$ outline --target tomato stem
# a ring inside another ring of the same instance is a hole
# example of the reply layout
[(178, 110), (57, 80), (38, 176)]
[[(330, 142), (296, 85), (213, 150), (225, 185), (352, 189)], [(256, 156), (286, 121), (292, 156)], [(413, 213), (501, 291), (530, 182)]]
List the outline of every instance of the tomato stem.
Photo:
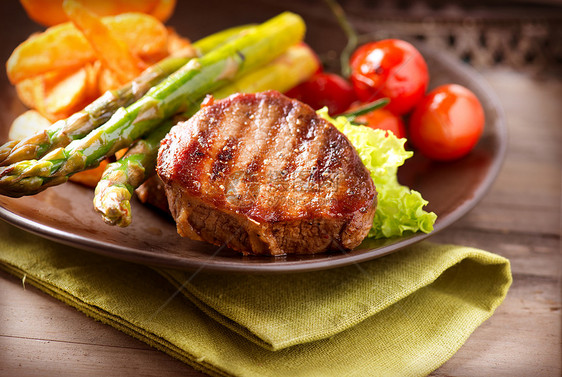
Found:
[(349, 62), (351, 55), (358, 45), (358, 34), (352, 26), (347, 17), (342, 7), (334, 0), (324, 0), (336, 18), (339, 25), (347, 36), (347, 43), (340, 56), (341, 71), (343, 76), (347, 78), (351, 75), (351, 68)]
[(387, 105), (391, 101), (387, 98), (382, 98), (366, 104), (356, 108), (352, 110), (341, 114), (341, 116), (344, 116), (352, 121), (353, 121), (355, 117), (369, 113), (373, 111), (381, 108)]

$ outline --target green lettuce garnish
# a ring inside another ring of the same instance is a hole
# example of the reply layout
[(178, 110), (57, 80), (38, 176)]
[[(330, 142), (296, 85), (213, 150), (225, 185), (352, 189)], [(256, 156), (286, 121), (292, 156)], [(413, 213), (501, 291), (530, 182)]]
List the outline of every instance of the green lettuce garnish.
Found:
[(359, 125), (352, 125), (347, 118), (343, 116), (332, 118), (328, 115), (327, 108), (318, 110), (318, 114), (330, 122), (349, 139), (357, 151), (363, 163), (367, 167), (374, 182), (378, 193), (378, 203), (375, 213), (373, 225), (367, 237), (380, 238), (388, 238), (402, 235), (406, 232), (414, 232), (421, 231), (429, 234), (433, 229), (433, 225), (437, 217), (435, 213), (426, 211), (422, 208), (429, 203), (421, 197), (420, 193), (400, 184), (397, 177), (398, 167), (404, 164), (405, 160), (412, 156), (413, 152), (405, 150), (404, 145), (407, 139), (400, 139), (391, 134), (387, 137), (386, 132)]

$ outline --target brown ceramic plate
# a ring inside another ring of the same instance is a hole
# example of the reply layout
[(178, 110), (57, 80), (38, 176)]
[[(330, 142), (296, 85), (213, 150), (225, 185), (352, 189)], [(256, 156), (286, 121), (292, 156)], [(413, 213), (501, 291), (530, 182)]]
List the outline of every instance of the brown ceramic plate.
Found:
[[(112, 257), (145, 264), (183, 269), (199, 269), (242, 272), (279, 273), (327, 269), (368, 260), (388, 254), (431, 236), (422, 233), (386, 240), (367, 240), (354, 250), (346, 253), (322, 254), (310, 256), (264, 257), (244, 257), (230, 250), (182, 238), (176, 232), (174, 223), (167, 217), (137, 203), (133, 203), (134, 219), (132, 225), (124, 229), (105, 225), (92, 208), (93, 190), (69, 183), (51, 189), (34, 196), (16, 199), (0, 196), (0, 217), (8, 222), (31, 232), (56, 241)], [(450, 163), (436, 163), (419, 156), (412, 157), (400, 171), (401, 182), (419, 191), (430, 203), (427, 209), (438, 214), (433, 234), (445, 228), (463, 216), (480, 201), (496, 177), (505, 154), (507, 138), (503, 115), (497, 98), (489, 86), (476, 71), (444, 54), (420, 46), (430, 68), (431, 87), (450, 82), (461, 84), (475, 92), (484, 105), (486, 120), (485, 133), (474, 150), (466, 158)], [(14, 91), (4, 79), (0, 82), (3, 92), (0, 105), (7, 112), (0, 119), (0, 142), (5, 140), (11, 119), (23, 110), (16, 97)], [(179, 18), (177, 12), (173, 22)], [(309, 23), (309, 29), (315, 27)], [(308, 41), (314, 46), (314, 41)]]

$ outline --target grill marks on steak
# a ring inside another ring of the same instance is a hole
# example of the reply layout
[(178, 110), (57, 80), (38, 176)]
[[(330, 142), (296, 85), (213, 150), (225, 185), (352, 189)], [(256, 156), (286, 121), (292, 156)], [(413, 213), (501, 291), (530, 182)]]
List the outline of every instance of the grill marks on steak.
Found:
[(275, 92), (266, 92), (255, 94), (238, 94), (205, 107), (189, 120), (175, 126), (162, 143), (158, 159), (158, 173), (165, 184), (171, 212), (176, 220), (179, 233), (190, 238), (204, 240), (219, 245), (225, 242), (232, 248), (245, 253), (264, 254), (313, 253), (341, 247), (352, 249), (363, 240), (371, 226), (376, 204), (376, 192), (372, 180), (349, 141), (332, 125), (318, 116), (312, 108)]

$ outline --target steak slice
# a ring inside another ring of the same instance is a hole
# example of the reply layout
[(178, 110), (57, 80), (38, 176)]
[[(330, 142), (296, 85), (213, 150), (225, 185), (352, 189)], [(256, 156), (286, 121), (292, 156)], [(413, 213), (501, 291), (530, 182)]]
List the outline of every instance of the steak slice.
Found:
[(135, 193), (141, 203), (150, 205), (164, 212), (169, 213), (169, 209), (168, 200), (164, 188), (164, 186), (158, 175), (154, 175), (148, 179), (135, 190)]
[(179, 234), (195, 240), (202, 240), (218, 245), (224, 244), (245, 254), (306, 254), (341, 249), (351, 249), (360, 244), (372, 226), (377, 194), (371, 177), (349, 140), (331, 124), (317, 115), (311, 107), (273, 91), (253, 94), (237, 94), (205, 106), (189, 120), (175, 125), (162, 143), (159, 151), (157, 171), (164, 184), (171, 212), (176, 221)]

